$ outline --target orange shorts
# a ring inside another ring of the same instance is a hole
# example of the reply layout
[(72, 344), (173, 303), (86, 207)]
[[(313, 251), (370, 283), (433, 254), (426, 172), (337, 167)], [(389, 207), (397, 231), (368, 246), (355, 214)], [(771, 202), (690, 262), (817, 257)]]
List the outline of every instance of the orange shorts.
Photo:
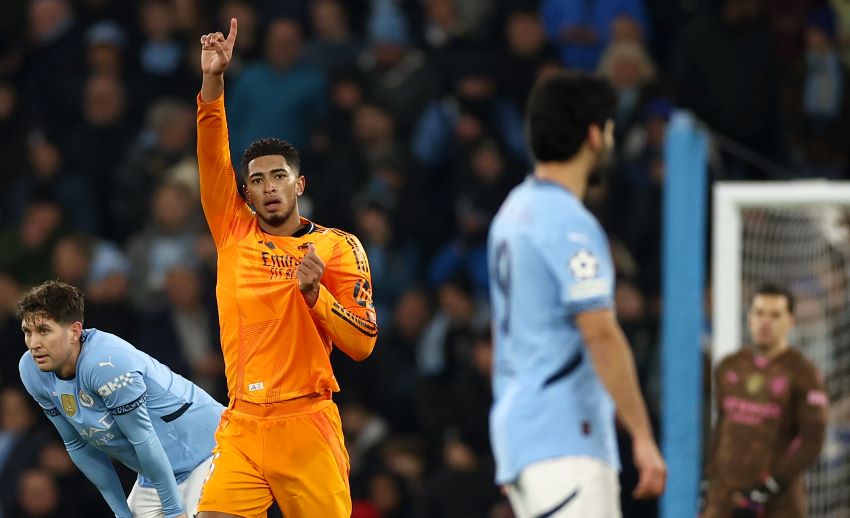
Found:
[(286, 518), (349, 518), (352, 508), (348, 478), (350, 466), (344, 443), (338, 409), (328, 395), (263, 405), (236, 401), (224, 412), (216, 434), (216, 447), (213, 451), (213, 461), (201, 494), (198, 511), (217, 511), (247, 518), (263, 518), (274, 499)]

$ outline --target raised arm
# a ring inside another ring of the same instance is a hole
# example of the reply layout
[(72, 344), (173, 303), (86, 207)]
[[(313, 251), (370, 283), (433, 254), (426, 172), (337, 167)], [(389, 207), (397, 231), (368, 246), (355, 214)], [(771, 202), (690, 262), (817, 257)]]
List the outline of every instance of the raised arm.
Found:
[(221, 247), (233, 220), (244, 204), (237, 191), (237, 186), (230, 155), (228, 133), (223, 97), (224, 83), (223, 75), (232, 57), (237, 31), (237, 22), (235, 18), (231, 20), (230, 31), (226, 39), (220, 32), (207, 34), (201, 37), (201, 67), (203, 74), (201, 90), (197, 100), (198, 106), (197, 128), (198, 132), (197, 147), (202, 207), (217, 246)]

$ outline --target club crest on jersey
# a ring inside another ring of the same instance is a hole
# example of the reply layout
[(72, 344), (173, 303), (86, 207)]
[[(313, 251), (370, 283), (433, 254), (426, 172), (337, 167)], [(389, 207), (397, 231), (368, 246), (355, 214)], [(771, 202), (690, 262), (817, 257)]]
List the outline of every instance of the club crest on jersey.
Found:
[(63, 411), (70, 417), (74, 416), (77, 412), (77, 404), (76, 399), (73, 394), (66, 394), (62, 393), (60, 397), (61, 402)]
[(746, 383), (746, 390), (750, 395), (754, 395), (762, 391), (765, 384), (765, 380), (764, 376), (760, 373), (757, 372), (752, 374), (747, 378)]
[(83, 407), (90, 408), (94, 406), (94, 400), (91, 396), (81, 389), (78, 394), (79, 402)]
[(570, 269), (574, 277), (578, 280), (586, 280), (595, 278), (598, 274), (599, 262), (595, 255), (587, 249), (581, 249), (573, 255), (569, 262)]

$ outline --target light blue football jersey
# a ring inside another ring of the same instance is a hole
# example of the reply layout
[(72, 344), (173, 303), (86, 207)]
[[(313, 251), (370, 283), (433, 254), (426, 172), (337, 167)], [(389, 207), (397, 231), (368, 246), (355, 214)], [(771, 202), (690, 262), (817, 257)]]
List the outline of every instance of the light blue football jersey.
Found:
[(27, 390), (50, 417), (60, 416), (69, 421), (86, 442), (140, 474), (139, 480), (142, 487), (153, 487), (152, 482), (141, 474), (140, 463), (133, 446), (115, 423), (113, 416), (127, 413), (144, 404), (159, 440), (169, 460), (177, 482), (184, 480), (192, 470), (209, 457), (215, 444), (214, 435), (224, 408), (202, 389), (119, 337), (96, 329), (87, 329), (83, 331), (82, 347), (77, 363), (76, 377), (68, 380), (60, 379), (54, 372), (40, 372), (29, 351), (22, 356), (19, 365), (22, 380)]
[(499, 484), (515, 482), (523, 468), (534, 462), (564, 456), (590, 456), (620, 469), (615, 430), (615, 408), (611, 398), (595, 371), (574, 318), (582, 312), (613, 307), (614, 271), (606, 237), (599, 224), (572, 193), (558, 184), (530, 176), (512, 191), (494, 218), (487, 241), (494, 338), (493, 405), (490, 416), (490, 435), (497, 467), (496, 479)]

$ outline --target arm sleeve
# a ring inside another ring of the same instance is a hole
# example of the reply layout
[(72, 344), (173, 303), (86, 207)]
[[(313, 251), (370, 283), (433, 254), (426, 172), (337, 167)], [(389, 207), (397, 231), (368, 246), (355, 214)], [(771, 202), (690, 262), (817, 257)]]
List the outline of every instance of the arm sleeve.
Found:
[(139, 369), (139, 359), (131, 352), (124, 350), (111, 350), (109, 358), (111, 364), (105, 365), (95, 362), (89, 364), (86, 371), (81, 373), (89, 386), (93, 388), (103, 400), (106, 407), (115, 420), (118, 427), (134, 448), (142, 474), (151, 480), (161, 500), (163, 511), (167, 517), (177, 516), (184, 512), (171, 465), (160, 442), (149, 416), (146, 405), (147, 389), (143, 374)]
[(773, 469), (772, 476), (783, 486), (796, 478), (818, 458), (824, 441), (828, 414), (828, 397), (819, 373), (813, 365), (806, 363), (800, 365), (800, 374), (795, 384), (795, 390), (793, 395), (795, 403), (794, 409), (798, 434), (786, 453)]
[(152, 425), (145, 403), (144, 394), (136, 403), (112, 410), (117, 425), (134, 447), (143, 474), (152, 481), (161, 501), (163, 512), (167, 518), (174, 517), (184, 513), (183, 506), (170, 462)]
[(314, 317), (329, 336), (337, 347), (354, 360), (362, 360), (369, 356), (374, 347), (378, 332), (374, 307), (372, 301), (372, 291), (370, 271), (365, 251), (357, 238), (345, 233), (342, 241), (335, 248), (334, 255), (327, 265), (317, 302), (311, 310)]
[(127, 504), (125, 495), (119, 479), (112, 463), (106, 454), (96, 449), (85, 441), (73, 426), (62, 416), (61, 412), (48, 397), (36, 389), (36, 382), (30, 378), (22, 361), (21, 366), (21, 377), (26, 390), (37, 402), (59, 433), (72, 460), (78, 468), (98, 489), (117, 518), (131, 518), (132, 514)]
[(202, 101), (199, 94), (197, 100), (198, 109), (197, 118), (197, 150), (202, 208), (217, 247), (221, 248), (230, 229), (233, 219), (243, 211), (247, 210), (244, 202), (238, 194), (235, 175), (231, 161), (228, 132), (223, 95), (217, 99), (208, 103)]
[(132, 517), (123, 489), (114, 467), (108, 456), (83, 440), (72, 426), (60, 414), (55, 417), (50, 416), (50, 420), (59, 431), (71, 459), (78, 468), (98, 489), (117, 518)]
[[(560, 300), (567, 307), (570, 314), (575, 315), (585, 312), (613, 308), (614, 286), (614, 270), (606, 240), (601, 230), (586, 224), (574, 231), (547, 236), (545, 242), (537, 244), (545, 262), (556, 279), (560, 293)], [(573, 229), (578, 225), (571, 225)]]

